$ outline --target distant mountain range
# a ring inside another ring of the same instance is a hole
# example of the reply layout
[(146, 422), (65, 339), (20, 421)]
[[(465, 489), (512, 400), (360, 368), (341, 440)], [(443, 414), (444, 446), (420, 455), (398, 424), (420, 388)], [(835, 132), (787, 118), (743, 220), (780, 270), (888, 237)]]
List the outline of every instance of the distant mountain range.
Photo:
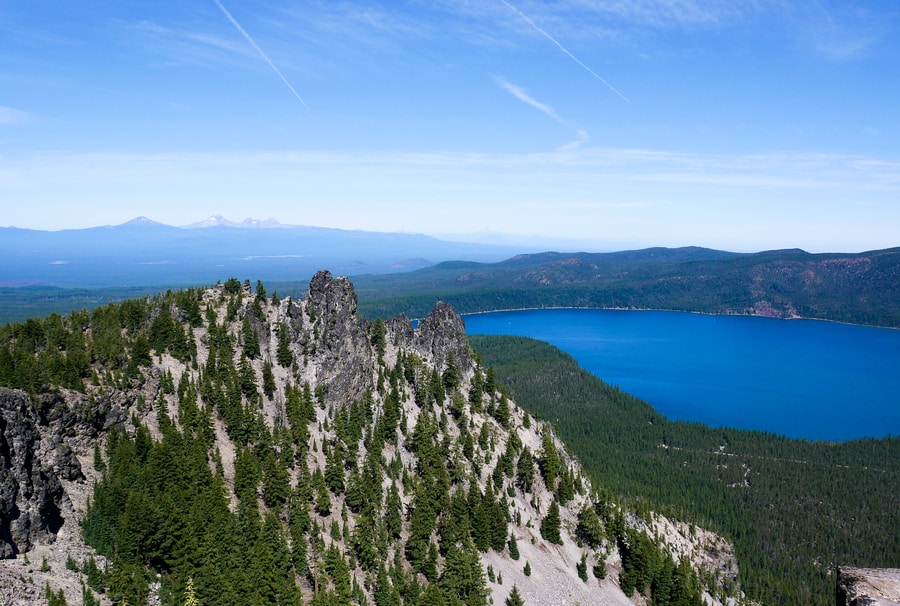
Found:
[(812, 254), (796, 249), (743, 254), (696, 247), (654, 248), (607, 253), (542, 252), (542, 248), (450, 241), (419, 234), (360, 231), (282, 224), (275, 219), (230, 221), (218, 215), (178, 228), (140, 216), (121, 225), (57, 231), (0, 228), (0, 322), (85, 307), (173, 288), (213, 284), (231, 277), (261, 279), (285, 294), (301, 294), (307, 280), (323, 267), (338, 275), (354, 276), (362, 310), (369, 316), (389, 317), (402, 312), (414, 317), (426, 314), (436, 298), (446, 300), (462, 313), (529, 307), (570, 307), (659, 309), (828, 319), (837, 321), (900, 327), (900, 248), (851, 254), (839, 253)]
[(849, 254), (839, 253), (813, 254), (797, 249), (747, 253), (735, 253), (695, 247), (678, 248), (658, 248), (610, 253), (556, 253), (524, 254), (496, 263), (448, 262), (404, 274), (358, 277), (354, 279), (365, 314), (388, 317), (401, 311), (415, 317), (424, 315), (428, 302), (441, 298), (462, 313), (518, 308), (569, 307), (680, 310), (720, 314), (747, 314), (786, 318), (817, 318), (844, 322), (900, 327), (900, 248)]
[[(283, 224), (273, 218), (262, 220), (251, 218), (247, 218), (240, 222), (233, 222), (220, 215), (213, 215), (207, 219), (184, 226), (186, 228), (230, 227), (239, 228), (291, 228), (302, 227), (295, 225)], [(150, 221), (143, 217), (133, 220), (134, 221), (145, 220)]]
[(152, 286), (174, 287), (212, 283), (232, 277), (256, 276), (261, 279), (306, 280), (319, 269), (328, 268), (337, 274), (387, 273), (421, 268), (445, 260), (498, 261), (523, 251), (513, 247), (448, 241), (417, 234), (358, 231), (281, 224), (275, 219), (246, 219), (238, 224), (218, 215), (183, 227), (168, 226), (143, 216), (119, 225), (56, 231), (44, 231), (9, 227), (0, 229), (0, 286), (113, 287)]

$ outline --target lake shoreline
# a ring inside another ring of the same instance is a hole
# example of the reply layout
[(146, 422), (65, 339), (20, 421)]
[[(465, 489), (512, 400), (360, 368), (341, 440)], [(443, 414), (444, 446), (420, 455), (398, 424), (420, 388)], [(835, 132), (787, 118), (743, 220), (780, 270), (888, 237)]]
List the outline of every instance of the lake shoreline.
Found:
[(607, 309), (576, 307), (546, 307), (463, 314), (467, 334), (518, 335), (546, 342), (568, 353), (588, 372), (647, 402), (669, 419), (721, 427), (764, 431), (792, 438), (829, 442), (885, 437), (900, 433), (900, 409), (896, 396), (900, 393), (900, 379), (893, 370), (900, 359), (900, 333), (866, 325), (798, 318), (811, 321), (780, 323), (755, 321), (766, 316), (641, 309)]
[[(886, 326), (842, 321), (825, 318), (798, 316), (783, 317), (761, 314), (729, 312), (707, 312), (688, 310), (657, 308), (615, 307), (588, 307), (566, 306), (542, 306), (535, 307), (509, 308), (460, 313), (461, 317), (483, 315), (493, 313), (548, 310), (586, 310), (609, 311), (648, 312), (662, 312), (681, 313), (717, 317), (744, 317), (765, 318), (774, 320), (826, 322), (841, 325), (900, 331), (900, 327)], [(419, 321), (424, 318), (413, 318), (414, 321)]]

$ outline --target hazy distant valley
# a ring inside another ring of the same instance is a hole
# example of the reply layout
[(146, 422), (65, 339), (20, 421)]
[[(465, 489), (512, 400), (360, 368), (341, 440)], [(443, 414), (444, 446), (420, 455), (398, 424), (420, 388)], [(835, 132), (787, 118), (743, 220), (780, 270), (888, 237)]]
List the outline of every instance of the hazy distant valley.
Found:
[(51, 232), (0, 227), (0, 321), (21, 320), (34, 315), (68, 311), (185, 286), (210, 285), (232, 276), (262, 279), (285, 294), (303, 295), (309, 278), (322, 267), (354, 278), (364, 314), (386, 318), (401, 312), (417, 318), (427, 314), (436, 299), (448, 301), (461, 313), (520, 308), (563, 307), (673, 310), (825, 319), (882, 326), (900, 326), (900, 248), (856, 253), (812, 254), (797, 250), (739, 253), (701, 248), (655, 248), (617, 252), (543, 252), (539, 249), (447, 241), (426, 236), (281, 225), (275, 220), (232, 223), (218, 216), (184, 227), (165, 226), (142, 217), (121, 225)]
[(95, 287), (176, 286), (214, 282), (222, 277), (252, 275), (264, 280), (307, 279), (320, 268), (327, 267), (340, 274), (383, 273), (417, 269), (445, 260), (498, 261), (522, 251), (511, 247), (445, 241), (423, 235), (356, 231), (303, 226), (283, 225), (274, 220), (262, 221), (249, 219), (237, 224), (218, 216), (184, 227), (172, 227), (141, 217), (120, 225), (56, 231), (0, 228), (0, 253), (3, 259), (0, 286), (39, 285), (61, 287)]

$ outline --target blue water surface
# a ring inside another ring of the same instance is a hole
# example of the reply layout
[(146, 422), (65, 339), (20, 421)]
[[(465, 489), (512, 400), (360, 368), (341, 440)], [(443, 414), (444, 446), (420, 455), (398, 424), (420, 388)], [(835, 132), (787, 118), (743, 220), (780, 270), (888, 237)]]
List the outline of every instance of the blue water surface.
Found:
[(744, 316), (715, 316), (679, 312), (551, 309), (486, 313), (464, 316), (468, 334), (507, 334), (525, 336), (549, 342), (573, 356), (582, 367), (611, 384), (645, 400), (668, 418), (700, 422), (710, 425), (762, 430), (799, 438), (840, 441), (858, 438), (900, 435), (900, 331), (811, 320), (783, 320)]

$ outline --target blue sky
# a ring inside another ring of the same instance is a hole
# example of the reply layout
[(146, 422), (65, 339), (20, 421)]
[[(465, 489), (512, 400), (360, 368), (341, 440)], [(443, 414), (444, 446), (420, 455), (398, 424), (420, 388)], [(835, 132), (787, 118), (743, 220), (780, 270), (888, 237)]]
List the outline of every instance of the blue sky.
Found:
[(576, 243), (581, 248), (700, 245), (737, 251), (797, 247), (813, 251), (858, 251), (900, 245), (900, 3), (819, 0), (508, 0), (357, 2), (194, 1), (156, 3), (100, 0), (87, 3), (0, 0), (0, 224), (49, 230), (121, 223), (141, 214), (170, 225), (184, 225), (218, 213), (235, 220), (273, 217), (284, 223), (500, 239), (501, 234)]

